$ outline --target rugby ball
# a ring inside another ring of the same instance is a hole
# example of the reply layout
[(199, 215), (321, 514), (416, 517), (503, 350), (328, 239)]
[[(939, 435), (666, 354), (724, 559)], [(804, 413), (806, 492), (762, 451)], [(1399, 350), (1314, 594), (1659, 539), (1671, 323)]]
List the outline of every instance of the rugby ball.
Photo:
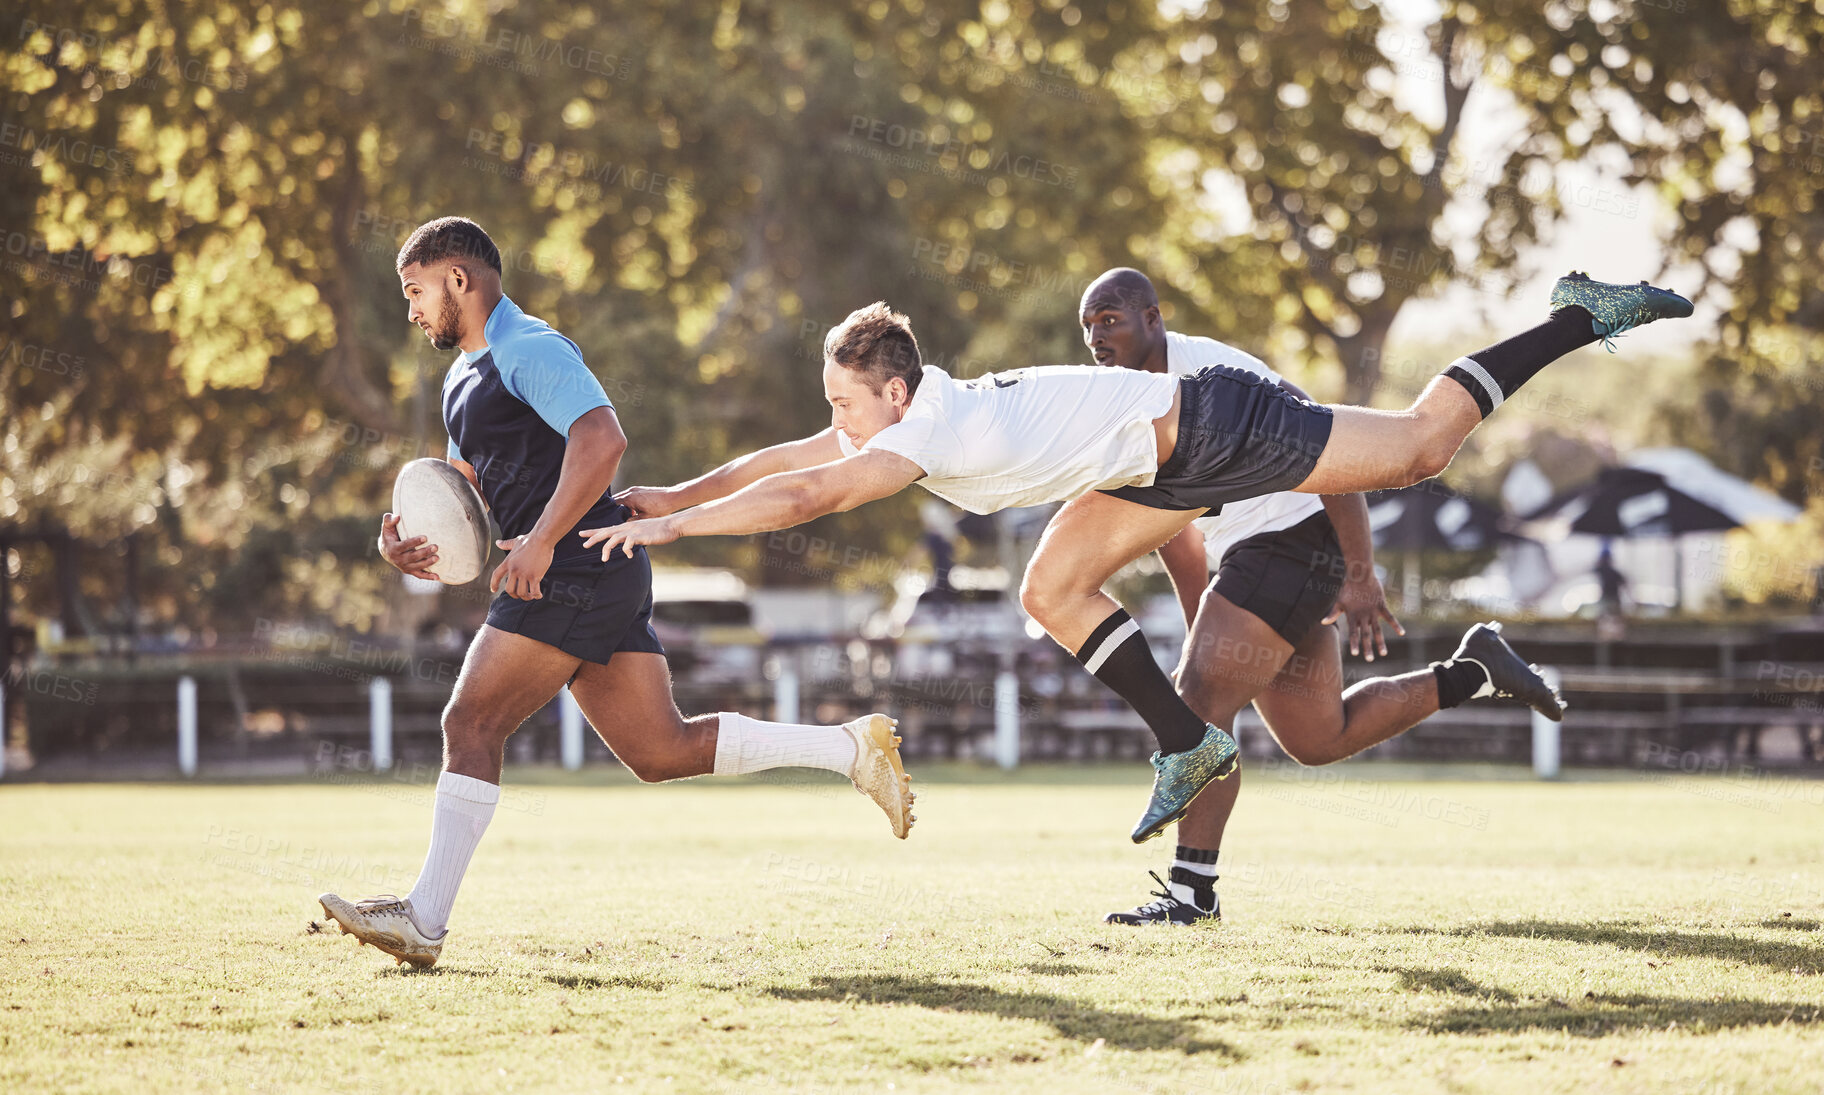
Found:
[(490, 552), (490, 531), (488, 515), (479, 494), (461, 471), (443, 459), (423, 458), (408, 462), (398, 473), (393, 489), (392, 512), (399, 517), (397, 531), (402, 541), (423, 535), (429, 545), (437, 547), (438, 559), (431, 570), (446, 585), (463, 585), (481, 576)]

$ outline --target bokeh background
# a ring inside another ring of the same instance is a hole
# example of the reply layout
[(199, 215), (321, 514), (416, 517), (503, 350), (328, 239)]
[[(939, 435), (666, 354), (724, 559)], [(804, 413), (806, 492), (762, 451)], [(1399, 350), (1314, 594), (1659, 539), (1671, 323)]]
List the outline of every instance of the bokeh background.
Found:
[[(1759, 715), (1729, 719), (1708, 738), (1670, 716), (1697, 694), (1651, 674), (1676, 668), (1742, 684), (1720, 704), (1773, 711), (1794, 762), (1824, 757), (1815, 624), (1824, 551), (1824, 209), (1824, 3), (1770, 0), (1486, 4), (1325, 0), (1258, 4), (725, 0), (721, 4), (14, 0), (0, 17), (0, 534), (10, 768), (167, 753), (175, 678), (200, 676), (206, 753), (320, 757), (323, 742), (361, 739), (370, 677), (401, 679), (401, 730), (434, 747), (436, 698), (485, 606), (485, 591), (412, 589), (378, 558), (373, 542), (397, 467), (445, 448), (436, 395), (447, 363), (406, 320), (391, 261), (414, 225), (445, 213), (474, 216), (503, 248), (507, 294), (578, 341), (632, 439), (619, 484), (673, 482), (827, 423), (817, 366), (824, 332), (854, 307), (882, 298), (911, 315), (929, 359), (958, 375), (1081, 358), (1077, 295), (1102, 268), (1134, 264), (1154, 277), (1172, 329), (1218, 337), (1258, 354), (1321, 398), (1399, 406), (1452, 358), (1543, 316), (1551, 280), (1573, 266), (1611, 280), (1655, 279), (1696, 299), (1697, 317), (1638, 331), (1560, 363), (1477, 434), (1444, 480), (1493, 514), (1487, 538), (1383, 541), (1389, 587), (1418, 637), (1395, 656), (1438, 656), (1470, 614), (1521, 621), (1561, 662), (1639, 678), (1618, 689), (1638, 735), (1591, 760), (1754, 754)], [(963, 754), (993, 718), (992, 692), (953, 683), (1015, 671), (1034, 724), (1091, 726), (1055, 706), (1105, 704), (1044, 642), (1027, 636), (1005, 591), (1045, 514), (967, 522), (915, 491), (788, 535), (700, 540), (658, 552), (669, 585), (681, 701), (800, 703), (829, 714), (909, 688)], [(1738, 500), (1742, 528), (1621, 538), (1612, 546), (1631, 589), (1625, 627), (1594, 619), (1596, 538), (1570, 533), (1558, 504), (1649, 449), (1671, 461), (1670, 485), (1703, 479)], [(1119, 585), (1137, 602), (1164, 594), (1158, 567), (1140, 564)], [(955, 589), (920, 633), (920, 595)], [(1122, 749), (1069, 740), (1061, 756)]]

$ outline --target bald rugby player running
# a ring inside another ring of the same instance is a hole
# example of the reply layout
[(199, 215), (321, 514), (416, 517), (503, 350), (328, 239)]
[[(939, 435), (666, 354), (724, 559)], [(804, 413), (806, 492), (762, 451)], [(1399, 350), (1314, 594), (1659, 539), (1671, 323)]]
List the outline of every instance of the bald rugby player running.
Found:
[[(1472, 626), (1452, 659), (1409, 674), (1363, 680), (1344, 692), (1341, 647), (1333, 623), (1342, 618), (1351, 654), (1386, 655), (1382, 621), (1398, 628), (1375, 573), (1368, 509), (1360, 493), (1321, 496), (1286, 491), (1227, 504), (1218, 516), (1201, 517), (1159, 549), (1184, 611), (1189, 631), (1175, 680), (1188, 705), (1209, 723), (1228, 727), (1250, 701), (1287, 755), (1305, 765), (1330, 764), (1402, 733), (1437, 711), (1483, 695), (1527, 704), (1553, 720), (1562, 719), (1562, 703), (1547, 683), (1500, 638), (1498, 623)], [(1078, 316), (1083, 338), (1096, 363), (1184, 377), (1208, 366), (1232, 367), (1262, 377), (1305, 399), (1305, 394), (1252, 355), (1216, 340), (1167, 331), (1153, 284), (1140, 271), (1119, 267), (1098, 277), (1083, 294)], [(1154, 900), (1104, 918), (1108, 923), (1181, 925), (1220, 918), (1216, 866), (1223, 833), (1239, 792), (1240, 777), (1206, 787), (1177, 824), (1177, 847), (1166, 880), (1155, 874)]]
[(1204, 786), (1235, 771), (1238, 753), (1231, 735), (1194, 713), (1155, 662), (1136, 623), (1101, 588), (1117, 570), (1171, 540), (1192, 520), (1229, 502), (1287, 490), (1332, 495), (1411, 485), (1441, 472), (1476, 425), (1544, 366), (1579, 347), (1658, 319), (1690, 315), (1691, 302), (1660, 288), (1601, 283), (1574, 273), (1556, 282), (1548, 322), (1452, 363), (1403, 412), (1313, 403), (1245, 370), (1216, 366), (1182, 377), (1097, 366), (1036, 366), (961, 381), (923, 364), (908, 319), (878, 302), (853, 313), (825, 338), (823, 378), (833, 426), (811, 437), (761, 450), (672, 489), (634, 488), (616, 497), (642, 519), (582, 531), (586, 543), (609, 553), (672, 542), (682, 536), (739, 535), (786, 528), (896, 493), (914, 483), (976, 514), (1074, 499), (1053, 517), (1027, 567), (1021, 605), (1047, 632), (1142, 715), (1158, 742), (1152, 795), (1131, 839), (1142, 843), (1181, 817)]

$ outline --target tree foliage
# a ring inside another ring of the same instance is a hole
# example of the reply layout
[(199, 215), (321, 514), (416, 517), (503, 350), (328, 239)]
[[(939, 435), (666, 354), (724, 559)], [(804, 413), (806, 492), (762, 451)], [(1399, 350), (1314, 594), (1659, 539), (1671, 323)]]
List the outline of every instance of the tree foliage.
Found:
[(1818, 202), (1824, 170), (1824, 7), (1767, 0), (1743, 0), (1722, 5), (1577, 2), (1531, 11), (1464, 3), (1448, 9), (1446, 15), (1490, 27), (1537, 59), (1514, 85), (1562, 120), (1563, 131), (1577, 148), (1610, 147), (1626, 153), (1629, 183), (1653, 185), (1677, 215), (1668, 224), (1664, 265), (1690, 264), (1702, 274), (1701, 292), (1724, 312), (1704, 373), (1699, 411), (1683, 422), (1685, 439), (1734, 471), (1758, 478), (1798, 502), (1824, 482), (1824, 386), (1817, 377), (1824, 336), (1824, 296), (1818, 282), (1824, 263), (1824, 212)]
[[(372, 524), (400, 461), (443, 448), (437, 389), (446, 364), (404, 320), (391, 258), (413, 225), (446, 212), (476, 216), (503, 246), (508, 294), (576, 339), (618, 407), (633, 444), (622, 481), (676, 481), (749, 449), (812, 432), (826, 421), (818, 366), (822, 333), (854, 307), (882, 298), (911, 314), (928, 357), (959, 374), (1081, 356), (1074, 323), (1077, 293), (1104, 266), (1137, 264), (1156, 275), (1179, 327), (1342, 367), (1349, 397), (1374, 393), (1385, 335), (1403, 304), (1463, 277), (1500, 279), (1563, 210), (1556, 193), (1529, 180), (1560, 162), (1612, 144), (1680, 203), (1675, 252), (1703, 260), (1732, 309), (1724, 347), (1733, 356), (1773, 324), (1817, 327), (1815, 173), (1790, 174), (1817, 150), (1816, 14), (1736, 4), (1677, 21), (1643, 9), (1554, 4), (1541, 13), (1452, 3), (1436, 27), (1408, 33), (1367, 1), (1185, 7), (994, 0), (954, 7), (917, 0), (778, 1), (659, 6), (621, 1), (370, 0), (362, 5), (265, 0), (20, 0), (0, 38), (5, 421), (0, 521), (108, 541), (139, 531), (154, 545), (148, 585), (173, 616), (230, 623), (280, 611), (370, 620), (386, 597), (376, 580), (338, 607), (301, 574), (369, 572)], [(1456, 141), (1469, 94), (1511, 94), (1527, 122), (1506, 161), (1485, 171), (1463, 163)], [(912, 498), (819, 522), (823, 542), (893, 556), (913, 541)], [(793, 581), (795, 548), (765, 540), (690, 543), (670, 557), (741, 562), (763, 581)], [(1435, 86), (1438, 109), (1422, 116), (1402, 104), (1396, 79)], [(1488, 210), (1466, 239), (1445, 231), (1446, 211), (1465, 200)], [(1776, 479), (1803, 447), (1783, 440), (1752, 469)]]

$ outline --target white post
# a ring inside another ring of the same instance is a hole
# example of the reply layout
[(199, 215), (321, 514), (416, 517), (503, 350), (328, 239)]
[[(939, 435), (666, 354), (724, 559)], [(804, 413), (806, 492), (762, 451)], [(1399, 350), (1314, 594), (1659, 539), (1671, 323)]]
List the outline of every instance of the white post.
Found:
[(370, 679), (370, 746), (374, 771), (389, 771), (393, 765), (393, 730), (392, 687), (390, 679), (379, 676)]
[(178, 757), (181, 774), (192, 778), (197, 772), (197, 712), (196, 683), (193, 677), (185, 675), (178, 680)]
[(560, 752), (562, 765), (566, 770), (575, 771), (582, 767), (584, 754), (583, 715), (579, 705), (567, 686), (560, 691)]
[(787, 652), (780, 656), (778, 662), (778, 675), (774, 683), (774, 721), (793, 725), (799, 722), (800, 709), (799, 682), (797, 659), (794, 653)]
[(1021, 733), (1019, 699), (1020, 693), (1018, 675), (1010, 670), (1002, 670), (995, 679), (995, 708), (994, 753), (997, 764), (1004, 769), (1018, 768), (1020, 759)]
[[(1532, 716), (1532, 751), (1533, 767), (1536, 777), (1542, 779), (1556, 779), (1560, 770), (1560, 724), (1535, 711)], [(1555, 667), (1542, 667), (1539, 674), (1549, 686), (1555, 690), (1561, 685), (1561, 675)]]

